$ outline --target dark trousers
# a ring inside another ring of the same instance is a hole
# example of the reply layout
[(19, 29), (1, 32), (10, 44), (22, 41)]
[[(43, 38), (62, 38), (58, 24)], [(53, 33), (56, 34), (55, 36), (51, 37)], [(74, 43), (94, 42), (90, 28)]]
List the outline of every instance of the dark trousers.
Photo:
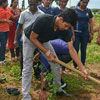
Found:
[[(79, 50), (80, 47), (81, 53), (81, 60), (83, 64), (84, 65), (85, 65), (86, 55), (86, 50), (89, 39), (89, 36), (80, 36), (76, 35), (75, 38), (75, 42), (73, 43), (74, 47), (78, 54)], [(73, 64), (74, 62), (74, 67), (77, 67), (77, 65), (74, 61)]]
[(23, 64), (23, 45), (21, 41), (20, 53), (20, 65), (21, 71), (20, 75), (22, 76)]
[(6, 45), (8, 37), (8, 32), (0, 32), (0, 61), (4, 61), (5, 59), (5, 55)]
[(16, 48), (16, 52), (15, 54), (14, 48), (10, 48), (11, 57), (15, 57), (15, 56), (19, 57), (20, 53), (20, 47), (18, 47)]

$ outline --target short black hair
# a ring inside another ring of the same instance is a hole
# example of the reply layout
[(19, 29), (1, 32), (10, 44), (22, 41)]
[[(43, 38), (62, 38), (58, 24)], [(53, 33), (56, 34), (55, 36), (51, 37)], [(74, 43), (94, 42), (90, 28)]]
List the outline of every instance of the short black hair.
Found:
[(70, 23), (72, 26), (75, 26), (78, 19), (78, 16), (74, 9), (68, 8), (65, 9), (65, 10), (58, 15), (58, 17), (63, 17), (63, 21)]
[(6, 0), (0, 0), (0, 4), (1, 6), (3, 2), (4, 3), (8, 1)]
[[(34, 0), (35, 3), (38, 3), (38, 0)], [(32, 0), (28, 0), (28, 4), (30, 1)]]

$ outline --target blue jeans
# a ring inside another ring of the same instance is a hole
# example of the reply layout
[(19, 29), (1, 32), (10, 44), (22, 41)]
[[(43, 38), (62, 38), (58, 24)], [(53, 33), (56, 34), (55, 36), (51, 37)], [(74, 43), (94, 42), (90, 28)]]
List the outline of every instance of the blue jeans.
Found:
[(8, 32), (0, 32), (0, 61), (4, 61), (5, 59), (5, 53), (6, 45), (8, 37)]
[[(80, 47), (81, 53), (81, 60), (83, 64), (84, 65), (85, 65), (86, 55), (86, 50), (89, 39), (89, 36), (83, 36), (75, 35), (75, 42), (73, 43), (74, 47), (78, 54), (79, 50), (79, 46)], [(74, 61), (74, 67), (77, 67), (77, 65)]]

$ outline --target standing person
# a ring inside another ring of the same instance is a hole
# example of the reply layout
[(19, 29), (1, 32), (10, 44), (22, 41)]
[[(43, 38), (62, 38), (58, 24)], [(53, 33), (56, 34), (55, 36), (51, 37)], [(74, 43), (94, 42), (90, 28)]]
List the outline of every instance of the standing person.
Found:
[[(55, 76), (54, 82), (52, 82), (58, 86), (61, 86), (61, 80), (60, 69), (60, 65), (55, 62), (55, 58), (57, 58), (56, 54), (53, 48), (49, 42), (49, 40), (53, 40), (59, 37), (59, 35), (63, 36), (64, 38), (62, 39), (66, 40), (67, 44), (68, 44), (69, 50), (71, 56), (79, 66), (79, 67), (84, 74), (85, 77), (87, 77), (87, 71), (86, 71), (77, 54), (78, 53), (76, 53), (71, 41), (70, 33), (68, 32), (67, 31), (69, 27), (73, 27), (76, 23), (77, 19), (77, 15), (74, 10), (70, 9), (65, 9), (64, 11), (57, 16), (47, 15), (49, 14), (42, 15), (38, 17), (34, 23), (27, 28), (26, 28), (24, 32), (25, 32), (26, 39), (29, 41), (31, 41), (32, 44), (30, 44), (28, 42), (27, 46), (25, 46), (24, 45), (26, 51), (27, 47), (28, 46), (29, 47), (29, 45), (32, 45), (28, 49), (32, 49), (33, 53), (35, 49), (38, 48), (46, 58), (47, 59), (48, 59), (52, 71)], [(43, 88), (41, 95), (42, 93), (42, 97), (46, 96), (45, 95), (45, 93), (44, 90), (43, 92), (44, 88), (42, 84), (42, 90)], [(30, 55), (30, 53), (25, 51), (24, 52), (24, 53), (26, 56)], [(65, 97), (67, 95), (59, 89), (59, 92), (64, 94)], [(29, 67), (27, 64), (27, 68)], [(43, 100), (45, 100), (44, 98)], [(53, 63), (54, 62), (56, 63)]]
[(17, 25), (16, 27), (18, 19), (18, 18), (21, 12), (21, 11), (18, 7), (17, 9), (18, 4), (18, 0), (12, 0), (11, 3), (11, 9), (10, 7), (11, 13), (15, 16), (17, 16), (16, 19), (11, 19), (13, 23), (12, 24), (10, 27), (10, 31), (8, 37), (8, 47), (10, 50), (11, 55), (11, 59), (14, 60), (19, 59), (19, 47), (16, 48), (16, 55), (14, 50), (15, 48), (14, 41), (15, 37), (15, 33), (16, 29)]
[[(75, 34), (75, 40), (73, 44), (75, 49), (76, 49), (76, 50), (78, 54), (79, 48), (80, 46), (81, 50), (81, 60), (83, 64), (84, 65), (85, 65), (86, 55), (86, 50), (88, 42), (92, 40), (93, 38), (93, 16), (91, 10), (87, 8), (87, 7), (89, 0), (80, 0), (80, 2), (79, 2), (77, 7), (75, 9), (76, 13), (77, 11), (78, 16), (78, 20), (76, 25)], [(77, 65), (74, 61), (74, 66), (76, 69)]]
[[(24, 69), (22, 71), (22, 87), (23, 99), (21, 100), (31, 100), (31, 98), (29, 94), (30, 86), (31, 86), (32, 72), (33, 61), (31, 59), (33, 56), (33, 47), (34, 47), (32, 43), (28, 40), (24, 34), (24, 32), (22, 37), (23, 47), (23, 56), (21, 56), (22, 58), (21, 57), (22, 64), (21, 62), (21, 67), (24, 67), (20, 69)], [(22, 12), (19, 18), (19, 22), (17, 23), (19, 23), (16, 31), (15, 42), (17, 42), (17, 38), (19, 33), (21, 32), (22, 28), (24, 29), (26, 28), (34, 22), (38, 16), (39, 16), (43, 13), (38, 9), (37, 10), (38, 0), (28, 0), (29, 8)]]
[(5, 53), (6, 45), (8, 37), (8, 33), (10, 29), (9, 30), (9, 25), (13, 24), (12, 23), (12, 22), (13, 21), (9, 20), (11, 16), (11, 13), (9, 9), (7, 8), (8, 4), (8, 0), (0, 0), (0, 63), (1, 65), (4, 64), (5, 57)]
[(50, 14), (53, 15), (53, 8), (51, 6), (52, 0), (43, 0), (43, 3), (37, 7), (46, 14)]

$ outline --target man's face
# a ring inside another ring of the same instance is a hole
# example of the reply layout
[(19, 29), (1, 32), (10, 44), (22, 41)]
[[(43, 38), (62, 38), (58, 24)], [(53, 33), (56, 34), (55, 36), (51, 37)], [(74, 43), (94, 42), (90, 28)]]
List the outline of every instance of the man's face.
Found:
[(49, 6), (52, 2), (52, 0), (43, 0), (43, 3), (45, 7), (49, 7)]
[(31, 11), (36, 11), (37, 7), (37, 2), (36, 4), (35, 0), (29, 0), (29, 6)]
[(60, 6), (64, 8), (66, 7), (68, 0), (60, 0), (59, 3)]
[(73, 26), (69, 23), (63, 21), (63, 19), (60, 19), (58, 25), (59, 30), (68, 30), (69, 27), (71, 27)]
[(80, 6), (84, 9), (86, 9), (86, 8), (88, 4), (88, 0), (84, 0), (80, 2)]

